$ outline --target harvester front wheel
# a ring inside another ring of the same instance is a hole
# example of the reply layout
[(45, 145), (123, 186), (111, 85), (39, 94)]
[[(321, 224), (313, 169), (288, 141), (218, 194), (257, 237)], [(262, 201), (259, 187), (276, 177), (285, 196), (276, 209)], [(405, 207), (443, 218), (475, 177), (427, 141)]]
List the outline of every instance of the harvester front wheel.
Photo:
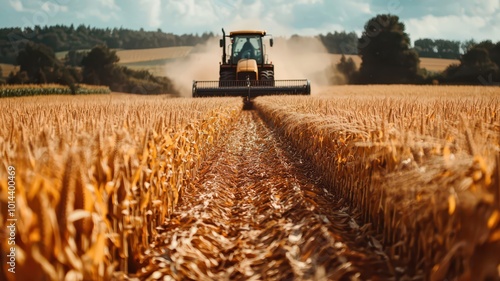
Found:
[(219, 87), (227, 87), (231, 86), (231, 82), (228, 81), (232, 81), (236, 80), (236, 78), (235, 73), (234, 73), (230, 71), (222, 71), (221, 73), (220, 71), (219, 83)]
[(263, 70), (265, 71), (261, 71), (260, 76), (260, 80), (261, 80), (263, 85), (268, 86), (274, 86), (274, 71), (272, 70)]

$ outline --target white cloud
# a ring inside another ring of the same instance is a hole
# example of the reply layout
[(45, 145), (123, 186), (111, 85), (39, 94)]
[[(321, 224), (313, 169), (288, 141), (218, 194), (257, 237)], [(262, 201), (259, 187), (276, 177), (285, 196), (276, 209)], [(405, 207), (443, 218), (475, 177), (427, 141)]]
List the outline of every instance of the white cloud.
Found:
[(161, 0), (140, 0), (139, 2), (143, 10), (147, 11), (148, 18), (148, 22), (149, 26), (155, 28), (159, 27), (162, 23), (161, 16), (162, 11), (161, 6)]
[[(225, 26), (226, 30), (239, 29), (265, 29), (277, 35), (289, 35), (301, 33), (314, 34), (316, 30), (328, 30), (332, 26), (342, 31), (342, 26), (337, 22), (331, 21), (338, 18), (331, 14), (337, 11), (336, 6), (330, 7), (332, 1), (314, 0), (238, 0), (234, 1), (224, 0), (213, 1), (203, 0), (198, 1), (190, 0), (183, 1), (179, 0), (169, 0), (164, 7), (165, 13), (163, 23), (171, 32), (180, 32), (177, 30), (197, 30), (197, 32), (210, 31), (219, 32), (220, 28)], [(359, 13), (359, 9), (366, 14), (370, 11), (370, 4), (364, 4), (359, 0), (353, 4), (349, 4), (349, 14)]]
[(470, 37), (476, 38), (476, 40), (494, 39), (491, 34), (500, 34), (500, 27), (492, 22), (490, 18), (478, 16), (454, 15), (436, 17), (436, 16), (429, 15), (419, 18), (410, 19), (406, 21), (406, 28), (408, 32), (413, 40), (420, 38), (431, 38), (436, 39), (443, 38), (447, 38), (455, 40), (464, 40), (472, 38)]
[(371, 5), (368, 3), (360, 2), (356, 2), (352, 1), (354, 2), (348, 2), (349, 10), (354, 11), (352, 12), (357, 11), (358, 13), (371, 14), (372, 12)]
[(61, 5), (51, 2), (48, 1), (41, 4), (41, 10), (42, 10), (48, 14), (51, 15), (56, 14), (59, 12), (66, 12), (68, 11), (68, 7), (63, 5)]
[(108, 12), (96, 9), (90, 9), (88, 13), (91, 17), (95, 17), (99, 19), (104, 22), (109, 22), (115, 19), (118, 19), (118, 15), (114, 12)]
[(107, 8), (111, 10), (120, 10), (120, 8), (115, 2), (115, 0), (101, 0), (97, 2), (102, 6), (102, 7)]
[(18, 12), (22, 12), (24, 11), (24, 7), (22, 2), (20, 1), (22, 0), (9, 0), (9, 3), (12, 8), (16, 11)]
[[(81, 10), (74, 10), (74, 13), (77, 19), (93, 21), (98, 20), (105, 23), (111, 24), (112, 27), (122, 25), (116, 22), (120, 20), (119, 13), (121, 9), (115, 2), (114, 0), (86, 0), (88, 1), (82, 2), (83, 6)], [(88, 23), (91, 25), (93, 23)]]
[(472, 1), (463, 1), (463, 3), (460, 3), (463, 9), (464, 13), (464, 14), (474, 16), (489, 16), (493, 15), (497, 13), (500, 7), (500, 1), (496, 0), (476, 0)]
[(206, 0), (194, 1), (196, 0), (173, 0), (167, 2), (165, 11), (166, 10), (170, 17), (183, 24), (187, 26), (207, 26), (213, 23), (218, 21), (217, 13), (214, 9), (212, 1)]

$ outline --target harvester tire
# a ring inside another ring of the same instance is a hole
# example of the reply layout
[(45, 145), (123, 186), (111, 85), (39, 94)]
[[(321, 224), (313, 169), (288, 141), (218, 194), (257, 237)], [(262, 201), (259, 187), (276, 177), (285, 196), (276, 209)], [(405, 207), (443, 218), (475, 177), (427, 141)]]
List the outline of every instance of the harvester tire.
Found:
[(219, 83), (219, 87), (227, 87), (231, 86), (231, 83), (227, 81), (232, 81), (236, 80), (235, 73), (234, 73), (230, 71), (222, 71), (221, 73), (220, 71)]
[(274, 71), (272, 70), (263, 70), (265, 71), (261, 71), (260, 77), (260, 81), (261, 79), (263, 85), (268, 86), (274, 86)]

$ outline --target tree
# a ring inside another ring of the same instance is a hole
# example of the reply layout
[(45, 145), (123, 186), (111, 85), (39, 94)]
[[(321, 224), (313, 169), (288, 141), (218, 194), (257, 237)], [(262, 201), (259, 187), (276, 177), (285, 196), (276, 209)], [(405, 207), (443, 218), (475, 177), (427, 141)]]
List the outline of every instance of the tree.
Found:
[(463, 55), (461, 60), (462, 64), (470, 66), (478, 66), (491, 63), (489, 56), (488, 50), (484, 49), (486, 48), (476, 47), (478, 48), (473, 48)]
[(75, 66), (80, 66), (83, 58), (87, 55), (87, 52), (79, 52), (74, 50), (70, 50), (66, 55), (64, 60), (66, 65)]
[(20, 72), (26, 72), (30, 82), (37, 83), (46, 83), (48, 82), (46, 77), (48, 73), (52, 71), (54, 67), (60, 66), (60, 62), (56, 58), (54, 52), (48, 47), (42, 44), (36, 44), (31, 42), (26, 45), (24, 49), (19, 52), (17, 59), (17, 63), (20, 67)]
[(405, 31), (405, 27), (403, 23), (399, 21), (399, 17), (388, 14), (386, 15), (378, 15), (368, 21), (365, 25), (363, 35), (358, 41), (358, 49), (362, 60), (357, 83), (364, 83), (388, 84), (399, 83), (413, 83), (418, 81), (419, 59), (417, 52), (410, 49), (410, 40), (409, 36)]
[(118, 62), (119, 59), (115, 51), (112, 51), (107, 47), (103, 45), (100, 45), (95, 47), (82, 59), (81, 64), (83, 67), (83, 81), (89, 84), (106, 85), (110, 86), (113, 81), (113, 72), (114, 64)]
[(342, 54), (357, 54), (358, 51), (357, 46), (358, 38), (356, 33), (352, 32), (348, 33), (344, 32), (336, 32), (332, 33), (328, 33), (325, 35), (319, 35), (320, 39), (325, 46), (329, 53)]
[(461, 43), (458, 41), (439, 39), (435, 40), (427, 38), (422, 39), (415, 40), (414, 46), (420, 57), (443, 58), (453, 59), (457, 59), (460, 57), (460, 53)]
[(473, 39), (469, 39), (471, 40), (467, 40), (461, 43), (460, 48), (462, 53), (464, 54), (466, 53), (476, 45), (477, 45), (477, 42)]
[(440, 58), (454, 59), (458, 59), (460, 56), (460, 43), (461, 42), (457, 41), (438, 39), (439, 40), (434, 40), (435, 45)]
[(0, 67), (0, 85), (4, 84), (6, 83), (6, 79), (4, 79), (3, 74), (3, 72), (1, 66)]
[(492, 62), (494, 62), (500, 69), (500, 41), (496, 43), (489, 51), (490, 58)]
[(50, 33), (46, 34), (41, 38), (41, 43), (49, 47), (53, 50), (58, 51), (62, 50), (61, 49), (62, 44), (63, 44), (55, 32)]
[(415, 49), (418, 53), (420, 57), (437, 57), (437, 48), (435, 43), (434, 40), (427, 38), (423, 38), (425, 39), (419, 39), (414, 42), (414, 47)]
[(352, 81), (354, 73), (356, 72), (356, 65), (352, 57), (349, 57), (349, 59), (346, 59), (345, 55), (343, 54), (340, 61), (336, 66), (337, 70), (341, 73), (342, 73), (345, 79), (345, 83), (349, 83)]

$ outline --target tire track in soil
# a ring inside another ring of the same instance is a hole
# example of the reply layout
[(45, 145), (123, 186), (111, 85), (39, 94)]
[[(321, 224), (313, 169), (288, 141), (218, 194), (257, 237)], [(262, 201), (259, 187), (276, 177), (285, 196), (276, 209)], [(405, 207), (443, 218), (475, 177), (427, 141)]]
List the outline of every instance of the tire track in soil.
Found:
[(180, 203), (155, 240), (153, 249), (145, 253), (145, 265), (136, 275), (142, 280), (324, 280), (386, 280), (391, 278), (389, 267), (379, 244), (347, 214), (340, 201), (327, 193), (299, 158), (287, 152), (254, 111), (244, 111), (224, 142), (217, 147), (211, 160), (204, 163), (197, 179), (185, 192)]

